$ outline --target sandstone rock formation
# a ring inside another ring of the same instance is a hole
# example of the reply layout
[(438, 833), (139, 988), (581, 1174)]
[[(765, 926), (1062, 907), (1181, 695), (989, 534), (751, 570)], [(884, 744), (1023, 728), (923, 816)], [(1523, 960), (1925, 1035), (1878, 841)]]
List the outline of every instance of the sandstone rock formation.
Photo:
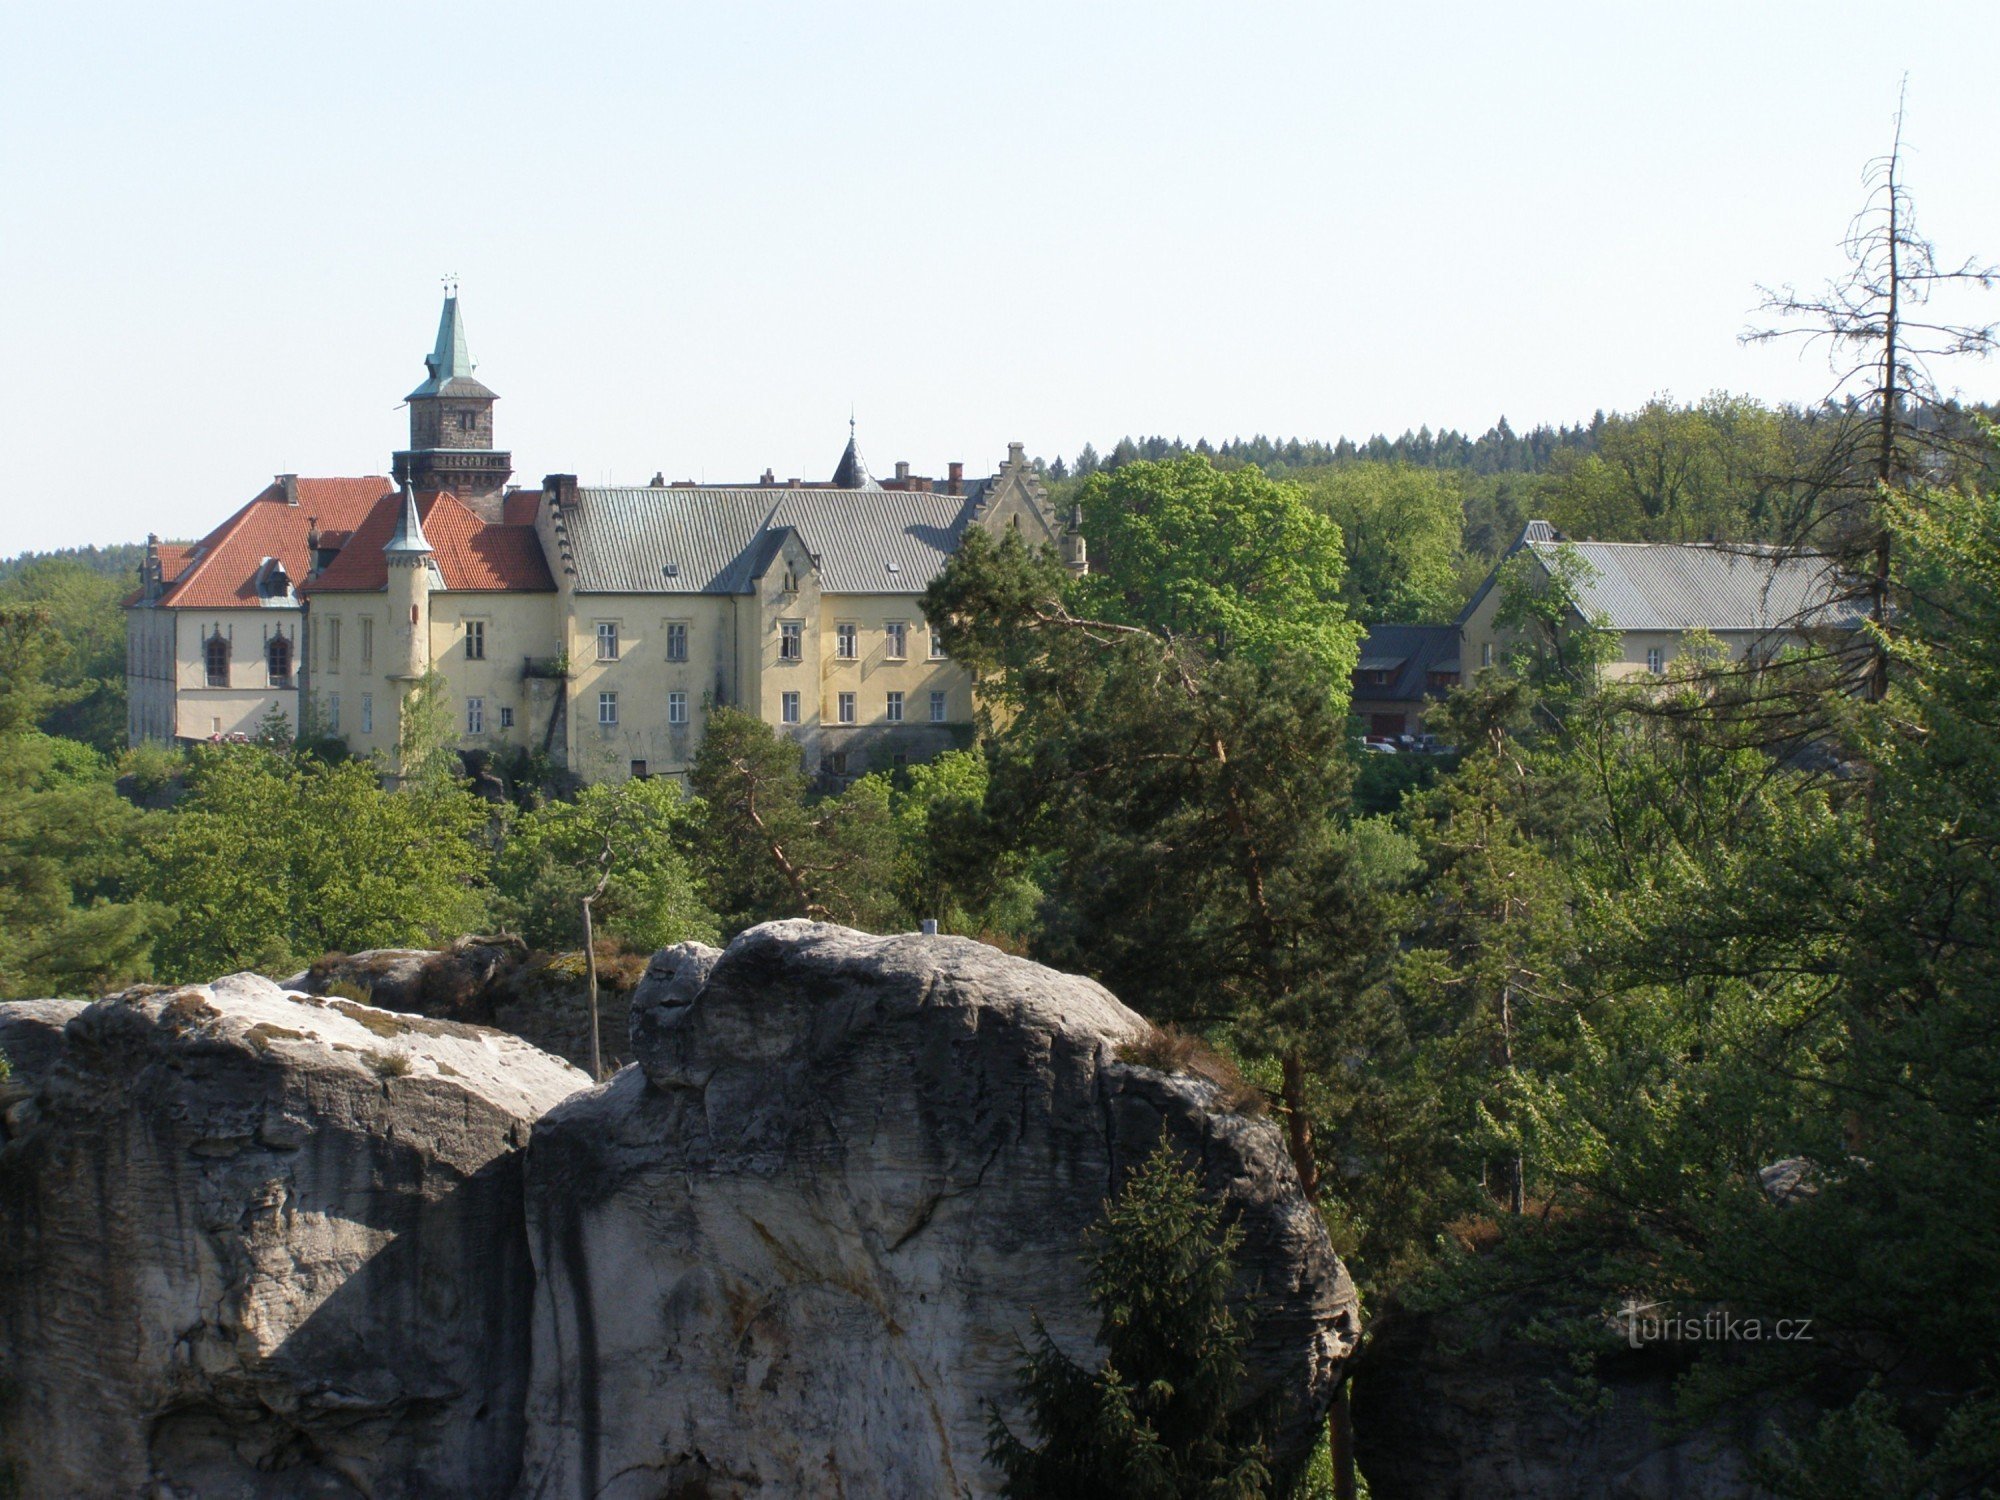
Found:
[(532, 1273), (522, 1214), (522, 1157), (533, 1120), (589, 1080), (509, 1035), (288, 993), (250, 974), (177, 990), (139, 991), (93, 1003), (25, 1002), (0, 1006), (0, 1043), (17, 1067), (0, 1153), (0, 1347), (5, 1349), (0, 1446), (18, 1494), (169, 1497), (504, 1496), (514, 1490), (522, 1447)]
[(1088, 1358), (1095, 1321), (1083, 1303), (1079, 1235), (1164, 1129), (1241, 1219), (1241, 1290), (1256, 1293), (1259, 1317), (1250, 1361), (1257, 1395), (1277, 1416), (1280, 1457), (1302, 1456), (1357, 1332), (1355, 1295), (1315, 1213), (1300, 1197), (1275, 1125), (1221, 1110), (1214, 1085), (1116, 1061), (1146, 1024), (1101, 987), (954, 937), (874, 937), (820, 924), (787, 921), (750, 930), (721, 954), (689, 945), (658, 955), (634, 998), (632, 1035), (639, 1066), (557, 1107), (538, 1124), (528, 1170), (529, 1234), (538, 1273), (524, 1496), (624, 1500), (672, 1495), (936, 1496), (991, 1493), (997, 1478), (982, 1460), (989, 1401), (1011, 1410), (1018, 1346), (1038, 1311), (1063, 1347)]
[[(584, 1067), (591, 1058), (588, 1000), (581, 954), (530, 953), (518, 939), (466, 937), (439, 951), (388, 949), (333, 956), (282, 982), (285, 988), (320, 995), (341, 995), (392, 1010), (497, 1027)], [(630, 998), (644, 961), (624, 955), (600, 955), (599, 1035), (607, 1074), (625, 1061)]]

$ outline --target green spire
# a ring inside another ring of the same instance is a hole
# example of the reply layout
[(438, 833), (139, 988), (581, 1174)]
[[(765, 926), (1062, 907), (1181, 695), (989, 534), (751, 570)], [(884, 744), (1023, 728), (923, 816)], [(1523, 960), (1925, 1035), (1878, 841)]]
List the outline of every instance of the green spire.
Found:
[(470, 357), (456, 288), (453, 284), (446, 293), (433, 352), (424, 358), (429, 378), (412, 393), (409, 399), (437, 396), (493, 397), (494, 393), (473, 377), (474, 363)]
[(424, 360), (433, 382), (442, 383), (461, 376), (471, 376), (475, 367), (470, 358), (463, 323), (459, 314), (457, 293), (454, 289), (447, 294), (444, 302), (434, 352)]

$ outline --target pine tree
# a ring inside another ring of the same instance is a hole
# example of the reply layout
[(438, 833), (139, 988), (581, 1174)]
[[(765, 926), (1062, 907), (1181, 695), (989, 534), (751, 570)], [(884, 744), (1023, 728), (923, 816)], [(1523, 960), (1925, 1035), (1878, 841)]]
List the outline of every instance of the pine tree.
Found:
[(1222, 1226), (1220, 1208), (1202, 1197), (1199, 1181), (1163, 1139), (1087, 1236), (1090, 1303), (1097, 1312), (1104, 1362), (1092, 1373), (1061, 1352), (1039, 1321), (1020, 1374), (1020, 1391), (1037, 1444), (1024, 1443), (995, 1411), (989, 1429), (988, 1459), (1004, 1473), (1003, 1495), (1041, 1500), (1192, 1500), (1249, 1500), (1267, 1493), (1270, 1479), (1264, 1442), (1236, 1408), (1244, 1374), (1242, 1354), (1248, 1331), (1226, 1305), (1241, 1230)]

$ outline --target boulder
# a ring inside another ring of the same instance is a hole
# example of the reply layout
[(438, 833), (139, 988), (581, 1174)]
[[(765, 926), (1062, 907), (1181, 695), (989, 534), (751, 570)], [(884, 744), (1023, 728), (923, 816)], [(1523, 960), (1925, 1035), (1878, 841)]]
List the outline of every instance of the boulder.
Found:
[(991, 1495), (999, 1478), (982, 1459), (990, 1410), (1020, 1417), (1013, 1393), (1023, 1344), (1038, 1313), (1062, 1348), (1095, 1363), (1079, 1241), (1109, 1195), (1166, 1133), (1243, 1228), (1238, 1292), (1255, 1314), (1248, 1397), (1271, 1415), (1280, 1463), (1303, 1459), (1358, 1331), (1355, 1294), (1316, 1213), (1300, 1194), (1276, 1126), (1226, 1109), (1214, 1084), (1118, 1061), (1117, 1052), (1149, 1028), (1103, 988), (957, 937), (873, 937), (823, 924), (784, 921), (749, 930), (722, 952), (687, 944), (657, 956), (633, 998), (632, 1047), (639, 1064), (552, 1110), (536, 1127), (527, 1180), (530, 1245), (538, 1271), (524, 1497)]
[(251, 974), (200, 986), (134, 991), (87, 1005), (34, 1001), (0, 1006), (0, 1036), (31, 1095), (0, 1146), (0, 1346), (6, 1349), (0, 1443), (16, 1494), (169, 1497), (508, 1496), (519, 1478), (532, 1294), (521, 1190), (524, 1150), (535, 1118), (589, 1082), (582, 1073), (506, 1034), (291, 993)]

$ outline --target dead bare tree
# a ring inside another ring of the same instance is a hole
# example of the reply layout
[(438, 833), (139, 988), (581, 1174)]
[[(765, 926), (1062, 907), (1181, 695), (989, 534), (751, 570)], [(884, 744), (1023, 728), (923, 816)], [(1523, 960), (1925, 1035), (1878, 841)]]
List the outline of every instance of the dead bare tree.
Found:
[[(1824, 346), (1834, 378), (1824, 408), (1845, 418), (1828, 451), (1835, 461), (1817, 485), (1836, 500), (1842, 491), (1851, 502), (1848, 547), (1878, 628), (1889, 618), (1890, 540), (1871, 503), (1882, 488), (1938, 481), (1952, 458), (1966, 456), (1972, 440), (1956, 420), (1955, 408), (1938, 383), (1933, 366), (1961, 356), (1986, 357), (2000, 346), (2000, 323), (1959, 322), (1930, 310), (1934, 295), (1952, 288), (1989, 290), (2000, 277), (2000, 267), (1975, 261), (1944, 262), (1920, 230), (1904, 170), (1906, 81), (1898, 99), (1890, 149), (1863, 168), (1866, 197), (1841, 243), (1849, 269), (1816, 292), (1760, 287), (1760, 312), (1776, 320), (1776, 325), (1746, 329), (1740, 340), (1753, 345), (1794, 339), (1806, 347)], [(1877, 652), (1870, 685), (1877, 696), (1886, 685), (1886, 657)]]

